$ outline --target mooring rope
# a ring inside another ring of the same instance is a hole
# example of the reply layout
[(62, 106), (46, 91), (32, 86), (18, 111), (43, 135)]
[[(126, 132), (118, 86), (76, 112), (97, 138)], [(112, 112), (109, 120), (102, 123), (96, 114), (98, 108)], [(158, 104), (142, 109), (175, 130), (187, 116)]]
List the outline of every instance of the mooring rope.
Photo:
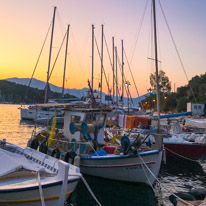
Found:
[(41, 185), (40, 174), (41, 173), (37, 172), (37, 180), (39, 185), (39, 189), (41, 201), (41, 205), (44, 206), (45, 206), (45, 203), (43, 193), (42, 186)]
[(165, 149), (174, 154), (177, 156), (181, 157), (181, 158), (191, 161), (200, 163), (199, 162), (199, 161), (188, 158), (177, 153), (171, 150), (164, 146)]
[(79, 175), (75, 174), (77, 175), (71, 174), (73, 175), (68, 175), (71, 176), (77, 176), (81, 178), (86, 187), (93, 198), (97, 203), (99, 206), (103, 206), (101, 204), (96, 197), (92, 191), (89, 185), (86, 180), (81, 174)]
[[(155, 179), (159, 184), (161, 189), (164, 189), (168, 192), (170, 192), (169, 189), (165, 188), (163, 188), (162, 184), (161, 183), (158, 179), (149, 168), (144, 161), (140, 155), (139, 156), (139, 157), (142, 162), (147, 169), (150, 173)], [(192, 204), (182, 199), (175, 194), (173, 192), (172, 195), (173, 195), (178, 199), (189, 206), (194, 206)]]

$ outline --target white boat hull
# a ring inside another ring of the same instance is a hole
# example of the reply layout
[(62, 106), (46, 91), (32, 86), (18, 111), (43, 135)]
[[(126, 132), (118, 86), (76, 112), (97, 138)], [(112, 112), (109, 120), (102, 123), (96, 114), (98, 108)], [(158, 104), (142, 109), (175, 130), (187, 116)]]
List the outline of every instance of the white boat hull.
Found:
[[(108, 156), (82, 157), (81, 156), (80, 167), (81, 172), (86, 174), (104, 178), (123, 181), (139, 183), (154, 184), (155, 179), (145, 166), (141, 160), (138, 155), (116, 156), (118, 155), (106, 155)], [(162, 158), (162, 152), (157, 151), (153, 151), (145, 154), (145, 152), (140, 155), (144, 162), (154, 175), (156, 177), (158, 176), (161, 164)]]
[(28, 109), (20, 108), (21, 112), (21, 119), (32, 120), (34, 120), (35, 122), (36, 118), (44, 118), (48, 120), (52, 118), (54, 114), (54, 112), (52, 111), (44, 111), (38, 110), (40, 111), (33, 109)]
[[(9, 192), (4, 190), (0, 190), (0, 205), (9, 206), (13, 206), (11, 205), (18, 206), (37, 206), (41, 205), (41, 200), (40, 196), (39, 187), (33, 188), (33, 190), (31, 186), (31, 188), (27, 188), (14, 190)], [(62, 184), (57, 185), (55, 183), (53, 186), (51, 185), (47, 187), (42, 186), (43, 188), (43, 194), (46, 206), (57, 206), (59, 200), (61, 189)], [(71, 182), (69, 181), (67, 185), (66, 196), (66, 198), (74, 191), (77, 184), (79, 180), (79, 178), (76, 179), (78, 180)]]

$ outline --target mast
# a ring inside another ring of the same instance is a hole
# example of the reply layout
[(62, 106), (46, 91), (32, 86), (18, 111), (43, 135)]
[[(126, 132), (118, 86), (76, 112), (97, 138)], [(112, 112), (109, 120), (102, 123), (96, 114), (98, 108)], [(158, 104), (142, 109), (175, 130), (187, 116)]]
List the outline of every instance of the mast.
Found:
[(104, 29), (104, 25), (102, 25), (102, 35), (101, 50), (101, 82), (100, 97), (100, 103), (102, 103), (102, 84), (103, 70), (103, 41)]
[[(113, 63), (112, 67), (113, 73), (113, 101), (114, 101), (115, 91), (115, 77), (114, 64), (114, 37), (112, 37), (112, 44), (113, 58)], [(113, 103), (114, 103), (114, 102), (113, 102)]]
[(123, 50), (124, 52), (123, 43), (123, 39), (122, 41), (122, 108), (124, 105), (124, 59)]
[(117, 69), (117, 47), (115, 47), (115, 51), (116, 65), (116, 104), (118, 107), (118, 82)]
[(91, 87), (93, 91), (93, 86), (94, 72), (94, 30), (95, 28), (93, 24), (92, 26), (92, 82), (91, 80), (92, 84)]
[(45, 91), (45, 98), (44, 102), (45, 104), (48, 100), (48, 86), (49, 82), (50, 68), (51, 57), (52, 49), (53, 38), (54, 28), (55, 21), (56, 7), (54, 7), (54, 11), (53, 15), (52, 26), (51, 38), (50, 47), (49, 60), (48, 64), (47, 79)]
[(158, 66), (158, 57), (157, 44), (157, 40), (156, 25), (156, 13), (155, 0), (152, 1), (153, 11), (153, 15), (154, 31), (154, 38), (155, 54), (155, 59), (156, 75), (156, 92), (157, 104), (158, 120), (158, 131), (160, 127), (160, 100), (159, 85), (159, 81)]
[(68, 25), (67, 32), (66, 46), (65, 55), (64, 71), (63, 78), (62, 94), (62, 98), (64, 95), (64, 91), (65, 77), (66, 66), (67, 58), (67, 53), (68, 45), (69, 33), (69, 29), (70, 25)]

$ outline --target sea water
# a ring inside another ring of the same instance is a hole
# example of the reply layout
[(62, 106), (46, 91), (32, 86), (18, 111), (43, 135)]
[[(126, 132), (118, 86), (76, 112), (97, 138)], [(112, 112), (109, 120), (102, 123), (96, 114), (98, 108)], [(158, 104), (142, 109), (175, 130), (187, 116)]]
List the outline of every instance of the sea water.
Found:
[[(182, 191), (187, 192), (192, 188), (206, 187), (206, 163), (202, 162), (194, 162), (179, 158), (167, 159), (167, 164), (162, 166), (159, 176), (159, 180), (161, 183), (161, 188), (159, 184), (155, 184), (153, 188), (143, 184), (134, 184), (115, 181), (89, 176), (84, 176), (100, 203), (104, 206), (154, 206), (163, 205), (168, 206), (172, 205), (168, 198), (170, 194)], [(1, 116), (0, 121), (0, 139), (4, 138), (9, 142), (16, 144), (22, 147), (26, 147), (28, 139), (31, 137), (32, 133), (35, 129), (34, 123), (30, 121), (22, 121), (20, 118), (20, 105), (0, 104), (0, 112)], [(72, 194), (67, 201), (67, 206), (96, 206), (97, 204), (88, 191), (81, 180)], [(37, 125), (36, 130), (41, 129), (42, 125)]]

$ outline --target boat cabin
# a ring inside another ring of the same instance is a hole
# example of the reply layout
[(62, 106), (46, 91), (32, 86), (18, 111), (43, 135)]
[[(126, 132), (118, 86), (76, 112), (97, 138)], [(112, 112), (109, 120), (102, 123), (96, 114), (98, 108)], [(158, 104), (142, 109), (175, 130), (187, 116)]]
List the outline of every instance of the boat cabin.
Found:
[(78, 108), (72, 107), (70, 108), (65, 108), (64, 123), (64, 135), (69, 141), (73, 141), (75, 138), (75, 141), (80, 141), (84, 138), (88, 140), (95, 139), (99, 145), (104, 143), (104, 130), (107, 121), (108, 115), (111, 111), (111, 109), (109, 108)]

